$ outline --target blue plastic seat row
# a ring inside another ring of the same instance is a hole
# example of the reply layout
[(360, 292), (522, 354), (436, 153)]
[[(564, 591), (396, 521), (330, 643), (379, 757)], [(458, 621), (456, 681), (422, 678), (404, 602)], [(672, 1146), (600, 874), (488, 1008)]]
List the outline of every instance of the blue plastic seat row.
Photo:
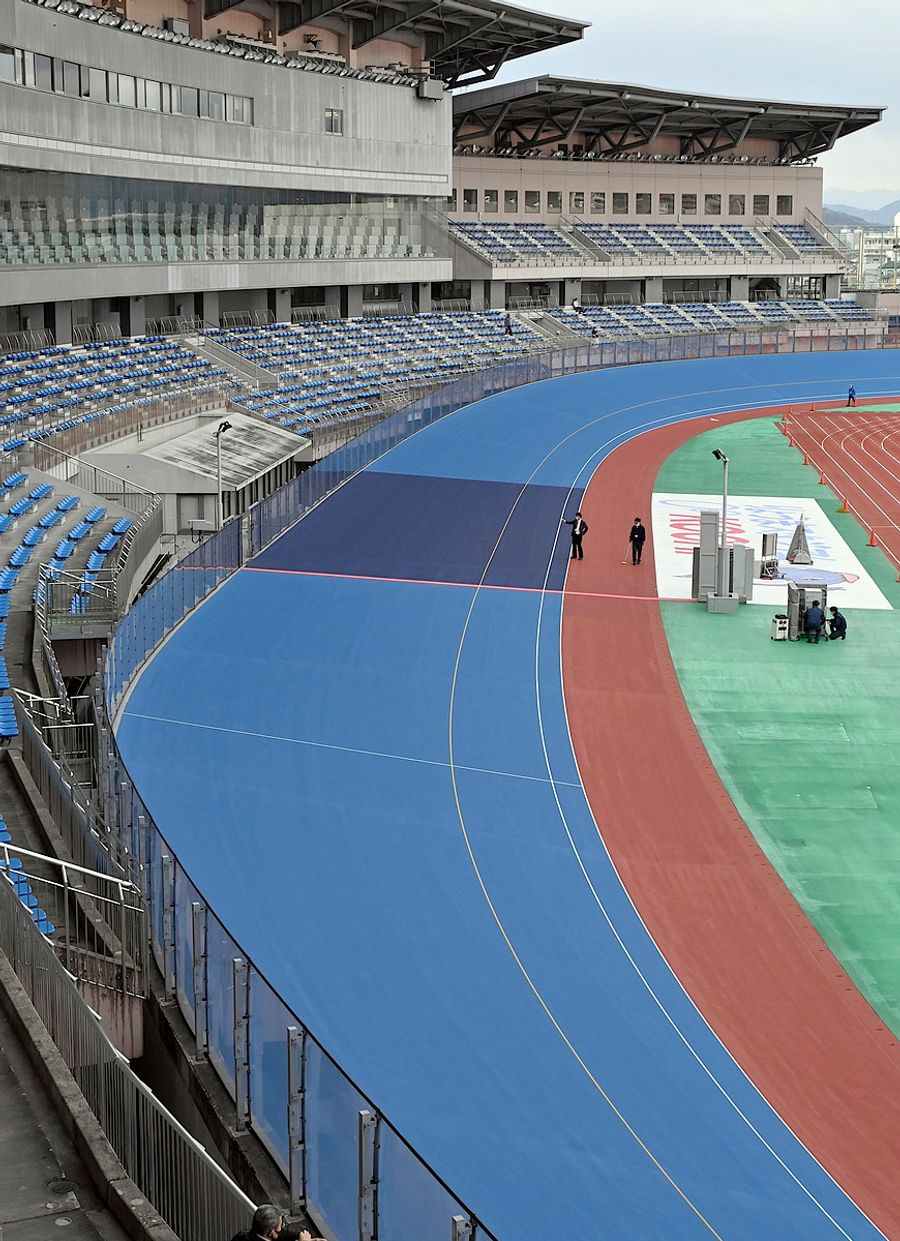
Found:
[(4, 695), (0, 695), (0, 738), (10, 738), (18, 735), (18, 728), (15, 716), (14, 704), (11, 697)]

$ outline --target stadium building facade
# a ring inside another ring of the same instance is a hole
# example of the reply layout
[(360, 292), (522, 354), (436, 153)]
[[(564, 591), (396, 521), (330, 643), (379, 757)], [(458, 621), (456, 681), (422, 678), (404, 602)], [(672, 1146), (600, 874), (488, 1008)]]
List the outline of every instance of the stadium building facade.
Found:
[(1, 0), (3, 42), (0, 48), (0, 333), (36, 332), (57, 343), (158, 330), (169, 320), (285, 322), (307, 315), (352, 316), (390, 304), (428, 311), (435, 301), (460, 298), (476, 309), (535, 302), (679, 300), (836, 295), (847, 260), (820, 221), (821, 174), (812, 161), (840, 137), (880, 119), (881, 110), (727, 99), (549, 77), (485, 87), (506, 60), (582, 37), (585, 25), (484, 0), (399, 0), (387, 8), (373, 0), (277, 0), (261, 4), (174, 0)]
[(822, 172), (814, 160), (842, 137), (879, 120), (883, 109), (738, 99), (548, 76), (465, 92), (454, 98), (454, 189), (450, 202), (455, 269), (461, 293), (492, 307), (531, 299), (560, 304), (578, 298), (628, 302), (773, 297), (835, 298), (848, 260), (838, 240), (821, 222)]
[(2, 0), (0, 168), (0, 331), (48, 329), (59, 344), (100, 323), (125, 334), (140, 334), (154, 321), (189, 316), (216, 323), (231, 310), (268, 312), (281, 322), (312, 301), (337, 314), (360, 314), (365, 303), (398, 299), (427, 310), (432, 284), (451, 278), (444, 205), (451, 188), (451, 103), (445, 84), (490, 75), (499, 60), (581, 35), (582, 25), (523, 13), (485, 1), (440, 0), (432, 23), (413, 17), (419, 6), (315, 0), (247, 6), (139, 0), (97, 6), (74, 0)]

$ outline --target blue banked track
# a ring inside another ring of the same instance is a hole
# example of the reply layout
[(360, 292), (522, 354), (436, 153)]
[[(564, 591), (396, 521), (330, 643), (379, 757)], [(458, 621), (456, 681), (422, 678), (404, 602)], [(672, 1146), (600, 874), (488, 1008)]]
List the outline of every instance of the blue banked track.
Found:
[[(700, 1239), (811, 1241), (882, 1236), (791, 1133), (713, 1035), (668, 968), (621, 886), (602, 843), (603, 808), (587, 805), (572, 751), (561, 686), (560, 633), (568, 531), (559, 522), (573, 514), (592, 473), (612, 449), (642, 430), (718, 411), (843, 397), (851, 380), (863, 397), (898, 391), (900, 356), (874, 352), (699, 361), (625, 368), (561, 379), (502, 394), (457, 412), (408, 440), (348, 482), (219, 589), (173, 634), (147, 666), (121, 711), (116, 735), (136, 785), (191, 881), (269, 983), (431, 1166), (502, 1241)], [(390, 1234), (393, 1241), (447, 1241), (444, 1226)], [(350, 1177), (346, 1219), (331, 1221), (340, 1241), (351, 1241), (356, 1214)], [(283, 1106), (282, 1060), (273, 1056), (272, 1107)], [(591, 529), (586, 555), (626, 532)]]

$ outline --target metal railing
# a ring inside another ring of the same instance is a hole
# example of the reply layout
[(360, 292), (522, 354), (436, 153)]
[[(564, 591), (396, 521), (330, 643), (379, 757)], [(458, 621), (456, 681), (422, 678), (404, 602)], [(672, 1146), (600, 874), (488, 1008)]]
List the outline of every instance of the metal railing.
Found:
[(113, 1046), (48, 941), (38, 932), (27, 909), (19, 901), (10, 883), (0, 881), (0, 946), (126, 1174), (181, 1241), (207, 1241), (211, 1238), (227, 1238), (245, 1226), (254, 1206), (209, 1155), (152, 1094)]
[(11, 845), (0, 844), (0, 866), (8, 877), (27, 881), (37, 905), (47, 913), (53, 927), (45, 934), (67, 969), (77, 980), (90, 986), (140, 998), (146, 996), (148, 949), (146, 914), (140, 889), (125, 880)]
[(11, 333), (0, 333), (0, 355), (7, 353), (34, 350), (51, 347), (56, 343), (53, 333), (48, 329), (26, 329)]
[[(96, 836), (120, 869), (132, 858), (147, 903), (152, 947), (166, 984), (195, 1036), (198, 1055), (208, 1058), (234, 1100), (237, 1127), (251, 1126), (289, 1180), (293, 1205), (306, 1203), (327, 1234), (344, 1241), (359, 1237), (359, 1212), (374, 1211), (375, 1232), (400, 1236), (446, 1235), (450, 1225), (492, 1237), (338, 1065), (235, 942), (185, 872), (132, 781), (110, 725), (136, 675), (171, 630), (217, 586), (346, 479), (413, 433), (474, 401), (523, 384), (605, 367), (683, 359), (881, 347), (885, 330), (856, 333), (851, 327), (812, 325), (798, 331), (765, 329), (585, 343), (527, 356), (460, 377), (395, 412), (224, 527), (151, 586), (122, 619), (111, 638), (104, 666), (102, 743), (99, 767), (105, 785), (98, 795), (104, 828)], [(389, 1164), (404, 1168), (390, 1195), (371, 1197), (377, 1174), (369, 1157), (375, 1143)], [(22, 741), (42, 758), (38, 742), (25, 726)], [(315, 1161), (316, 1177), (308, 1176), (307, 1161)], [(54, 796), (53, 775), (43, 775)]]

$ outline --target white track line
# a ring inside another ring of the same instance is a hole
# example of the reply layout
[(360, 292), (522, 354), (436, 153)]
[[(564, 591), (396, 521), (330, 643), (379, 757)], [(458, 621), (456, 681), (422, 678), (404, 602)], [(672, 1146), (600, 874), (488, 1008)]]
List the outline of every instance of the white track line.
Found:
[[(128, 718), (138, 719), (198, 730), (251, 738), (388, 760), (449, 769), (449, 762), (330, 743), (307, 739), (215, 725), (130, 711), (126, 711), (122, 714)], [(551, 778), (527, 774), (470, 766), (458, 765), (460, 769), (475, 773), (541, 783), (551, 783)], [(580, 784), (571, 781), (570, 787), (581, 788)]]

